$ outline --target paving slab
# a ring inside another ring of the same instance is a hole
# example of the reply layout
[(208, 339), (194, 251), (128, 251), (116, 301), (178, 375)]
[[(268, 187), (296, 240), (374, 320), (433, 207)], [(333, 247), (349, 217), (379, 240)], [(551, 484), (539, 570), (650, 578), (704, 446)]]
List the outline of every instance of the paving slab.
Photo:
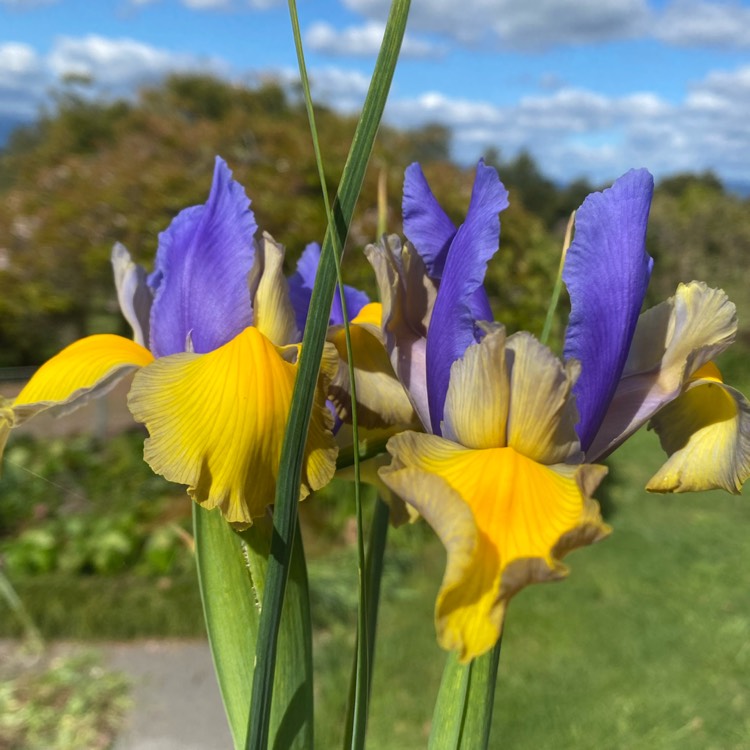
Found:
[(128, 643), (100, 644), (96, 647), (102, 654), (105, 664), (126, 674), (131, 682), (133, 707), (113, 750), (230, 750), (233, 745), (215, 677), (209, 647), (206, 641), (167, 641), (155, 640)]

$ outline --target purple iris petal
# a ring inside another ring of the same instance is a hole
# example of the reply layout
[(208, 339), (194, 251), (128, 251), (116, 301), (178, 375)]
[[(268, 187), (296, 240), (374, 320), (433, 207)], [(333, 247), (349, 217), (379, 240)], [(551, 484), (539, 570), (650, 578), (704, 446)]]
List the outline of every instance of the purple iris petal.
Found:
[(479, 161), (470, 204), (466, 219), (459, 229), (449, 249), (427, 335), (426, 358), (426, 370), (431, 429), (434, 434), (439, 434), (452, 363), (462, 357), (467, 347), (475, 341), (474, 295), (481, 289), (488, 261), (497, 250), (500, 231), (499, 212), (508, 207), (508, 194), (498, 177), (496, 170)]
[(442, 275), (450, 245), (456, 234), (457, 229), (440, 205), (432, 192), (418, 163), (413, 163), (405, 170), (402, 205), (403, 227), (406, 238), (412, 243), (425, 264), (429, 277), (439, 280)]
[(212, 351), (227, 342), (252, 323), (252, 311), (247, 279), (254, 257), (253, 236), (258, 229), (253, 214), (249, 209), (249, 201), (242, 186), (231, 178), (231, 172), (224, 161), (217, 156), (211, 190), (206, 204), (183, 210), (160, 236), (154, 271), (148, 281), (155, 293), (150, 322), (151, 327), (150, 346), (152, 353), (158, 357), (185, 351), (188, 334), (195, 352), (202, 353)]
[[(321, 253), (321, 246), (317, 243), (309, 243), (298, 260), (296, 271), (288, 278), (291, 302), (295, 312), (297, 326), (300, 331), (304, 331), (311, 297)], [(363, 292), (345, 284), (344, 291), (348, 316), (352, 320), (369, 301), (369, 297)], [(344, 320), (338, 286), (333, 298), (329, 322), (333, 325), (343, 324)]]
[(563, 279), (570, 294), (571, 310), (564, 350), (565, 357), (578, 359), (582, 365), (582, 373), (574, 389), (580, 417), (577, 429), (583, 451), (589, 448), (601, 424), (623, 370), (650, 277), (653, 261), (645, 247), (647, 223), (653, 190), (653, 178), (645, 169), (632, 170), (617, 180), (610, 189), (589, 195), (576, 215), (575, 237), (565, 260)]
[[(436, 281), (441, 279), (450, 247), (457, 233), (456, 227), (437, 201), (429, 186), (419, 163), (414, 162), (405, 170), (402, 207), (404, 233), (424, 262), (429, 276)], [(472, 314), (475, 320), (493, 320), (493, 315), (485, 289), (481, 284), (472, 294), (471, 299)]]

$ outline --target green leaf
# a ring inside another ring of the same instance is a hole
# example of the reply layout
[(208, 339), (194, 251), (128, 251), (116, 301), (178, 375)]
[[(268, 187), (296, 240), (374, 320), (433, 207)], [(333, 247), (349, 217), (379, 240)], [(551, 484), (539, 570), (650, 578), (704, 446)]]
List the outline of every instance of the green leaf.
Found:
[(291, 548), (297, 529), (297, 506), (305, 441), (336, 279), (334, 252), (334, 231), (338, 247), (344, 247), (349, 226), (388, 94), (405, 29), (410, 2), (406, 0), (394, 0), (392, 6), (375, 69), (332, 210), (335, 226), (328, 225), (304, 336), (293, 400), (282, 450), (274, 513), (274, 532), (259, 628), (256, 669), (254, 675), (253, 699), (249, 720), (248, 747), (261, 750), (268, 746), (270, 714), (277, 646), (277, 636), (288, 571)]
[[(206, 624), (216, 672), (235, 747), (244, 749), (247, 739), (247, 712), (250, 705), (261, 601), (265, 585), (271, 534), (270, 523), (262, 519), (240, 536), (232, 530), (218, 511), (207, 511), (194, 503), (194, 524), (198, 572)], [(312, 748), (313, 738), (312, 652), (309, 598), (303, 550), (300, 542), (293, 551), (289, 586), (280, 625), (281, 656), (275, 678), (273, 706), (270, 718), (270, 734), (274, 747), (299, 749)]]
[(446, 661), (433, 717), (429, 745), (429, 750), (480, 750), (488, 748), (501, 641), (489, 652), (465, 665), (460, 664), (455, 653), (450, 653)]

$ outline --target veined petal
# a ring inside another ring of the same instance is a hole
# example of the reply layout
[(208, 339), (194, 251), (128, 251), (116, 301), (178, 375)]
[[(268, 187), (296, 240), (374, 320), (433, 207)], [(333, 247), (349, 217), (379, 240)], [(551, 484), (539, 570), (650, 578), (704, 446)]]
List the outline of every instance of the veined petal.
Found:
[(226, 343), (252, 323), (252, 311), (247, 286), (247, 277), (253, 263), (253, 236), (257, 229), (253, 213), (248, 208), (250, 203), (242, 186), (231, 178), (231, 172), (224, 161), (217, 157), (211, 190), (206, 204), (183, 210), (160, 236), (154, 272), (148, 281), (156, 293), (151, 313), (151, 351), (158, 357), (184, 352), (189, 335), (194, 351), (200, 353), (211, 351)]
[[(139, 372), (127, 400), (134, 417), (148, 428), (150, 435), (145, 444), (144, 457), (154, 471), (172, 481), (187, 485), (190, 496), (206, 508), (220, 507), (227, 520), (239, 526), (247, 526), (273, 503), (282, 442), (290, 406), (297, 366), (284, 357), (297, 351), (278, 349), (255, 328), (249, 327), (227, 344), (206, 355), (187, 353), (161, 358)], [(330, 433), (331, 416), (324, 404), (324, 392), (321, 384), (310, 424), (300, 497), (323, 486), (332, 477), (335, 467), (336, 448)]]
[(56, 416), (61, 416), (87, 403), (91, 398), (104, 394), (130, 372), (151, 362), (154, 358), (149, 351), (133, 341), (118, 336), (105, 334), (87, 337), (71, 344), (41, 366), (14, 400), (0, 402), (0, 455), (4, 446), (10, 429), (21, 424), (44, 410)]
[(394, 370), (403, 385), (416, 412), (426, 429), (430, 430), (425, 364), (426, 337), (437, 292), (436, 283), (428, 276), (423, 262), (409, 242), (402, 248), (399, 238), (393, 235), (378, 244), (366, 246), (365, 253), (375, 272), (382, 302), (382, 328), (385, 338), (385, 344)]
[(647, 489), (656, 492), (675, 492), (698, 491), (720, 488), (737, 495), (750, 475), (750, 403), (739, 391), (723, 384), (715, 367), (709, 364), (698, 371), (681, 394), (653, 417), (650, 424), (659, 436), (662, 447), (669, 456), (667, 461), (648, 483)]
[(597, 503), (589, 497), (607, 471), (603, 466), (542, 466), (511, 448), (469, 450), (436, 436), (407, 432), (390, 439), (387, 450), (395, 457), (391, 466), (380, 471), (386, 484), (420, 512), (440, 537), (448, 553), (446, 570), (436, 604), (436, 621), (439, 642), (444, 648), (457, 650), (464, 663), (492, 648), (500, 635), (505, 607), (512, 596), (527, 584), (563, 577), (567, 571), (559, 560), (566, 552), (604, 537), (610, 529), (601, 520)]
[(283, 246), (275, 242), (269, 234), (264, 232), (260, 241), (256, 246), (253, 266), (248, 279), (249, 292), (254, 314), (254, 326), (275, 345), (284, 346), (298, 340), (300, 333), (297, 328), (294, 309), (291, 304), (287, 280), (283, 273), (284, 251)]
[(452, 364), (448, 391), (446, 396), (442, 431), (443, 437), (469, 448), (478, 449), (507, 447), (507, 428), (510, 392), (505, 357), (505, 345), (506, 341), (504, 328), (500, 327), (486, 335), (481, 343), (469, 346), (463, 357)]
[(571, 312), (564, 349), (565, 357), (577, 359), (582, 364), (582, 372), (575, 389), (580, 417), (578, 432), (583, 450), (588, 450), (602, 422), (623, 370), (645, 295), (653, 263), (645, 248), (646, 230), (653, 188), (653, 177), (645, 170), (632, 170), (618, 179), (609, 190), (589, 195), (576, 214), (574, 240), (567, 253), (562, 276), (570, 294)]
[(151, 289), (148, 285), (146, 271), (139, 265), (133, 262), (125, 246), (118, 242), (113, 247), (111, 257), (119, 305), (124, 317), (132, 327), (134, 341), (146, 348), (150, 339), (149, 330), (149, 320), (153, 297)]
[(569, 360), (564, 367), (551, 351), (526, 332), (519, 332), (508, 338), (506, 346), (506, 356), (510, 372), (510, 403), (507, 444), (523, 455), (544, 464), (554, 464), (569, 461), (579, 450), (580, 446), (575, 426), (579, 417), (572, 391), (580, 372), (580, 364), (574, 360)]
[(439, 280), (442, 276), (449, 248), (457, 230), (456, 226), (441, 207), (431, 190), (420, 165), (415, 162), (406, 168), (403, 188), (402, 209), (404, 234), (416, 249), (424, 263), (428, 274), (432, 279)]
[[(298, 261), (295, 273), (289, 277), (290, 298), (295, 312), (298, 327), (300, 332), (304, 331), (313, 288), (322, 249), (318, 243), (309, 243), (303, 252)], [(358, 315), (362, 307), (369, 302), (368, 296), (363, 292), (349, 285), (344, 285), (344, 294), (350, 319)], [(333, 299), (331, 313), (329, 320), (332, 325), (343, 324), (343, 313), (337, 284)]]
[(461, 358), (469, 345), (475, 342), (475, 324), (477, 320), (473, 296), (482, 286), (488, 261), (497, 251), (500, 231), (499, 212), (508, 206), (507, 191), (499, 180), (496, 170), (479, 161), (472, 197), (465, 221), (458, 230), (449, 250), (428, 331), (426, 353), (426, 365), (430, 418), (433, 432), (439, 432), (453, 362)]
[(736, 310), (723, 291), (707, 287), (704, 283), (695, 281), (688, 284), (680, 284), (673, 297), (643, 313), (639, 319), (628, 359), (604, 420), (587, 453), (587, 460), (595, 460), (608, 454), (656, 413), (681, 393), (683, 386), (698, 369), (727, 348), (734, 339), (737, 327)]
[[(351, 323), (350, 332), (356, 381), (358, 422), (362, 427), (373, 428), (395, 425), (407, 426), (416, 424), (418, 419), (403, 387), (396, 377), (384, 346), (382, 332), (380, 327), (381, 303), (369, 303)], [(347, 360), (345, 331), (343, 326), (334, 326), (329, 329), (328, 339), (336, 348), (339, 358), (337, 372), (330, 385), (329, 398), (335, 406), (341, 419), (345, 421), (351, 421), (351, 387)]]

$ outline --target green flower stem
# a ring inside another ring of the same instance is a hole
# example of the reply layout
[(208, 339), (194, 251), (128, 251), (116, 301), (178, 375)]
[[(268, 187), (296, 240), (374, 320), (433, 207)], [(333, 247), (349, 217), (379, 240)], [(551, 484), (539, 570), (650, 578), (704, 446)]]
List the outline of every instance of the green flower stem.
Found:
[(429, 743), (429, 750), (481, 750), (489, 747), (489, 742), (502, 637), (493, 649), (466, 665), (461, 665), (455, 653), (451, 653), (447, 658), (436, 703)]
[[(368, 703), (370, 696), (374, 661), (377, 624), (383, 567), (389, 522), (390, 508), (379, 496), (376, 500), (369, 536), (365, 566), (367, 600), (364, 607), (367, 617), (365, 652), (369, 668), (367, 673), (366, 696)], [(361, 689), (359, 667), (361, 650), (358, 642), (350, 684), (346, 725), (344, 736), (344, 747), (351, 746), (354, 735), (355, 707), (358, 690)], [(366, 724), (367, 715), (363, 716)]]
[[(260, 519), (240, 536), (232, 530), (217, 510), (207, 511), (194, 503), (193, 516), (198, 573), (205, 618), (215, 668), (235, 748), (245, 748), (247, 739), (247, 713), (251, 698), (256, 645), (259, 630), (260, 604), (266, 583), (268, 560), (272, 528), (270, 519)], [(300, 750), (313, 748), (312, 652), (309, 601), (305, 563), (301, 542), (296, 540), (290, 570), (288, 591), (281, 620), (279, 637), (283, 645), (281, 658), (275, 677), (275, 689), (270, 721), (270, 735), (275, 746)]]
[(380, 52), (332, 210), (333, 224), (329, 224), (325, 237), (305, 330), (297, 377), (282, 450), (276, 493), (273, 534), (263, 601), (260, 617), (255, 670), (253, 676), (253, 698), (248, 721), (247, 747), (257, 750), (264, 750), (268, 747), (272, 696), (276, 665), (277, 639), (288, 573), (292, 545), (297, 529), (297, 506), (305, 442), (336, 280), (334, 252), (334, 232), (338, 247), (343, 247), (387, 97), (404, 34), (410, 2), (406, 0), (393, 0)]
[(554, 319), (555, 312), (558, 304), (563, 285), (562, 274), (568, 249), (571, 243), (575, 219), (575, 211), (570, 216), (567, 226), (558, 271), (549, 304), (543, 329), (540, 338), (541, 343), (546, 344), (550, 335)]

